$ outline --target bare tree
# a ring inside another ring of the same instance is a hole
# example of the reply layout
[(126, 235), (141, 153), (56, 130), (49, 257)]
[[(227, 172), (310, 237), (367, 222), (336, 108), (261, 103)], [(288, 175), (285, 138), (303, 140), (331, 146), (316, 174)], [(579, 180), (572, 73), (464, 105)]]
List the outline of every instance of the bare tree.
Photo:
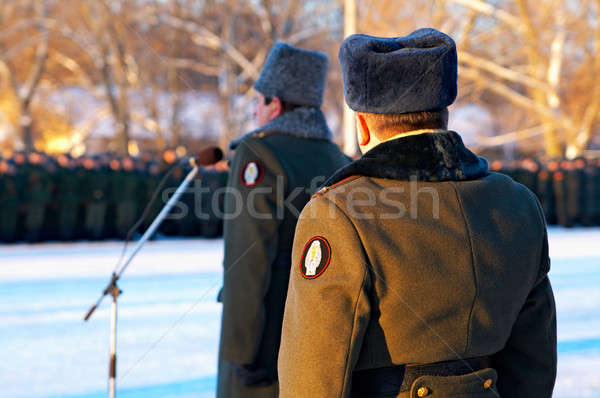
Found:
[[(19, 114), (20, 137), (26, 151), (34, 151), (34, 141), (32, 125), (33, 121), (32, 112), (32, 103), (43, 74), (48, 56), (50, 33), (46, 22), (47, 6), (45, 0), (35, 0), (25, 6), (32, 8), (37, 21), (34, 27), (35, 34), (29, 37), (21, 35), (21, 41), (16, 42), (12, 40), (0, 41), (0, 67), (4, 80), (8, 82), (14, 96), (18, 100)], [(21, 82), (17, 76), (18, 70), (23, 64), (14, 60), (18, 57), (23, 57), (23, 52), (34, 47), (34, 56), (25, 79)], [(24, 4), (3, 3), (3, 8), (0, 12), (0, 24), (4, 26), (4, 22), (12, 17), (19, 7)], [(23, 23), (22, 27), (27, 26)]]
[[(583, 0), (574, 6), (566, 0), (546, 0), (533, 2), (526, 0), (501, 0), (493, 2), (478, 0), (451, 0), (422, 2), (417, 5), (383, 0), (375, 0), (361, 8), (367, 12), (362, 28), (367, 31), (375, 30), (380, 34), (399, 34), (397, 26), (417, 27), (414, 21), (423, 26), (429, 24), (458, 38), (461, 87), (470, 87), (458, 101), (482, 103), (496, 113), (504, 129), (510, 131), (525, 128), (529, 134), (507, 134), (502, 142), (531, 136), (532, 128), (544, 136), (544, 154), (549, 157), (567, 156), (572, 157), (580, 156), (588, 146), (597, 128), (599, 87), (597, 75), (600, 53), (598, 18), (600, 5), (599, 0)], [(576, 97), (571, 94), (574, 84), (583, 79), (590, 89)], [(512, 123), (525, 119), (531, 122), (526, 126), (517, 126)]]
[[(93, 121), (83, 123), (77, 128), (89, 134), (100, 119), (109, 115), (113, 122), (115, 131), (114, 150), (124, 154), (135, 131), (146, 130), (156, 135), (156, 149), (179, 145), (184, 129), (181, 118), (185, 100), (200, 92), (213, 92), (220, 107), (213, 114), (222, 127), (221, 140), (224, 144), (248, 128), (250, 103), (253, 83), (258, 76), (270, 48), (277, 39), (335, 54), (335, 42), (341, 40), (340, 5), (336, 2), (285, 0), (263, 0), (251, 3), (240, 0), (213, 1), (209, 0), (130, 1), (102, 0), (95, 2), (84, 0), (71, 0), (70, 7), (52, 7), (50, 13), (38, 7), (33, 15), (16, 2), (3, 3), (3, 16), (6, 28), (0, 30), (0, 44), (11, 42), (10, 50), (3, 51), (1, 67), (6, 81), (10, 81), (15, 92), (22, 93), (23, 115), (27, 115), (36, 89), (42, 77), (52, 82), (59, 96), (62, 87), (70, 85), (84, 90), (107, 108), (95, 112)], [(336, 84), (329, 85), (334, 93), (330, 111), (340, 112), (339, 71), (331, 74)], [(26, 64), (32, 73), (26, 78), (9, 63), (11, 54), (19, 55), (19, 65)], [(26, 58), (19, 53), (34, 46), (37, 57)], [(47, 4), (59, 5), (55, 0), (31, 0), (31, 4)], [(8, 40), (13, 32), (22, 32), (18, 41)], [(30, 122), (28, 132), (27, 137), (32, 135)], [(24, 125), (30, 118), (22, 117)], [(13, 17), (16, 9), (21, 14)], [(49, 42), (50, 34), (55, 39)]]
[[(70, 0), (69, 7), (61, 7), (57, 0), (13, 0), (0, 3), (0, 76), (4, 94), (13, 97), (20, 117), (4, 119), (13, 124), (26, 148), (32, 150), (39, 126), (37, 107), (55, 107), (47, 90), (55, 90), (59, 95), (63, 87), (77, 87), (93, 97), (103, 106), (77, 129), (93, 132), (98, 121), (107, 117), (112, 120), (115, 132), (114, 149), (126, 154), (129, 141), (141, 130), (156, 136), (155, 150), (178, 145), (198, 127), (183, 123), (190, 98), (211, 92), (218, 107), (211, 115), (222, 129), (220, 136), (223, 145), (249, 128), (253, 82), (258, 76), (271, 46), (278, 40), (327, 52), (332, 60), (324, 109), (341, 121), (343, 101), (340, 72), (335, 58), (343, 33), (343, 1), (257, 0), (131, 0)], [(429, 0), (417, 2), (389, 0), (357, 0), (358, 32), (388, 36), (405, 34), (418, 27), (433, 26), (456, 37), (459, 53), (459, 104), (480, 104), (495, 117), (494, 138), (481, 141), (483, 145), (500, 145), (514, 141), (539, 148), (546, 156), (579, 156), (588, 148), (600, 130), (600, 25), (600, 0), (494, 0)]]
[[(331, 37), (332, 26), (326, 24), (326, 16), (339, 10), (337, 3), (321, 9), (318, 2), (301, 2), (297, 0), (248, 2), (237, 0), (229, 0), (222, 2), (209, 1), (196, 3), (178, 11), (165, 13), (163, 8), (156, 6), (151, 16), (145, 15), (145, 20), (152, 20), (159, 24), (163, 24), (184, 33), (198, 49), (195, 59), (174, 59), (173, 64), (180, 67), (194, 70), (216, 80), (216, 90), (220, 105), (220, 117), (223, 122), (223, 130), (221, 136), (222, 145), (239, 135), (247, 125), (248, 119), (247, 109), (251, 96), (253, 82), (257, 79), (269, 49), (278, 39), (293, 44), (306, 42), (315, 37)], [(330, 39), (320, 44), (333, 44)]]

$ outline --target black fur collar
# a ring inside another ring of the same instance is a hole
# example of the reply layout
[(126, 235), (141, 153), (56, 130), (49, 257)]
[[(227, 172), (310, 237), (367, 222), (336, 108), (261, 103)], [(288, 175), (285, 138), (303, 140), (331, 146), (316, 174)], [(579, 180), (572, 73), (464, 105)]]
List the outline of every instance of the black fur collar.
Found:
[(307, 138), (324, 139), (331, 140), (332, 134), (328, 126), (324, 115), (320, 109), (315, 107), (298, 107), (291, 111), (282, 114), (266, 124), (230, 142), (229, 149), (234, 150), (242, 140), (259, 132), (276, 132)]
[(398, 138), (378, 145), (369, 151), (360, 158), (339, 170), (325, 183), (326, 187), (332, 185), (348, 177), (356, 175), (399, 180), (438, 181), (453, 181), (470, 180), (480, 178), (488, 174), (488, 164), (485, 159), (477, 156), (465, 147), (459, 134), (452, 131), (434, 132)]

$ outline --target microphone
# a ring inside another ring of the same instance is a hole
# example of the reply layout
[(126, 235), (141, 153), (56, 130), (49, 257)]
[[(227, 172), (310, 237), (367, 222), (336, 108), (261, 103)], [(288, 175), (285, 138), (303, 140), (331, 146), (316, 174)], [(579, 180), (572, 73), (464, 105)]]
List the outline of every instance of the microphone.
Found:
[(195, 156), (189, 156), (189, 162), (193, 165), (194, 163), (202, 166), (209, 166), (214, 164), (218, 162), (223, 159), (223, 153), (221, 149), (215, 146), (211, 146), (213, 147), (208, 147), (202, 150)]

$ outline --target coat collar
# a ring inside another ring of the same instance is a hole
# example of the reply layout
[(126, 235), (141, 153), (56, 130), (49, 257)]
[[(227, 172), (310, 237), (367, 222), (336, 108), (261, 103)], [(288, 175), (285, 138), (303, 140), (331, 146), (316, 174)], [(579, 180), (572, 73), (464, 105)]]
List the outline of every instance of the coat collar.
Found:
[(465, 147), (459, 134), (452, 131), (440, 132), (406, 136), (381, 143), (369, 151), (360, 158), (336, 172), (324, 185), (329, 186), (353, 175), (399, 180), (436, 181), (455, 181), (470, 180), (480, 178), (488, 174), (488, 165), (485, 159), (477, 156)]
[(325, 117), (320, 109), (315, 107), (298, 107), (291, 111), (283, 113), (266, 124), (230, 142), (229, 147), (233, 150), (246, 138), (261, 132), (267, 133), (270, 132), (276, 132), (307, 138), (324, 139), (331, 140), (332, 134), (326, 122)]

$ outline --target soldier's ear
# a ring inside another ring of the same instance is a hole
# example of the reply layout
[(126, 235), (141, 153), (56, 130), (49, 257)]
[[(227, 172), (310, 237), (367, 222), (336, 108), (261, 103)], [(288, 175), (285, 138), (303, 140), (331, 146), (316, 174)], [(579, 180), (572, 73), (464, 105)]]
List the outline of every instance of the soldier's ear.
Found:
[(282, 114), (283, 112), (283, 106), (281, 101), (277, 96), (273, 97), (271, 102), (269, 105), (271, 108), (271, 114), (272, 118), (274, 118)]
[(357, 115), (358, 124), (357, 122), (358, 128), (359, 138), (359, 145), (364, 146), (368, 145), (371, 140), (371, 134), (369, 128), (365, 119), (363, 115), (357, 114), (356, 117)]

